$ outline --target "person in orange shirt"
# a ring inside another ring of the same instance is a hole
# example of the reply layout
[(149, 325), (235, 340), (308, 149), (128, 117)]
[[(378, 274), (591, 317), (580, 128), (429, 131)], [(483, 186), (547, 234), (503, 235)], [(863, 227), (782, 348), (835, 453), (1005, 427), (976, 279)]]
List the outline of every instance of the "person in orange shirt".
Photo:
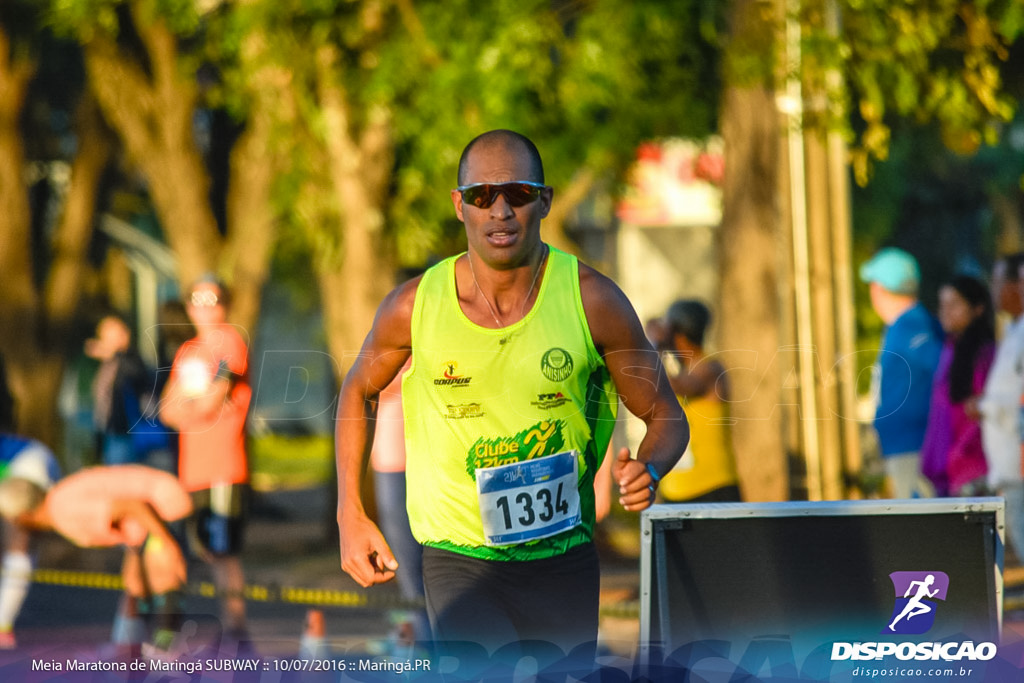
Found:
[(179, 477), (185, 489), (191, 493), (195, 510), (190, 526), (190, 539), (195, 542), (202, 557), (211, 564), (215, 582), (222, 596), (222, 615), (226, 637), (238, 640), (247, 640), (243, 568), (240, 560), (249, 493), (249, 472), (245, 438), (245, 424), (252, 392), (248, 381), (247, 346), (238, 328), (227, 323), (228, 291), (220, 282), (207, 276), (195, 284), (186, 300), (186, 308), (198, 335), (184, 344), (177, 353), (160, 404), (160, 419), (179, 434)]
[(48, 492), (31, 479), (11, 475), (0, 483), (0, 516), (28, 530), (53, 530), (77, 546), (86, 548), (124, 546), (125, 554), (122, 572), (126, 595), (121, 608), (151, 614), (156, 618), (152, 640), (154, 646), (162, 650), (169, 649), (181, 618), (181, 592), (187, 580), (187, 565), (179, 545), (166, 524), (184, 518), (192, 512), (191, 498), (173, 475), (146, 466), (129, 464), (88, 468), (61, 479)]

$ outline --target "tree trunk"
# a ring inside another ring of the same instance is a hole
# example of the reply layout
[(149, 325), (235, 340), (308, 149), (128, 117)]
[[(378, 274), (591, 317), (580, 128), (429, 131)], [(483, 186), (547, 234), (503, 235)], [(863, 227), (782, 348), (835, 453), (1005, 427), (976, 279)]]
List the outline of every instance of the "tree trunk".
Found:
[(280, 94), (287, 86), (290, 74), (280, 68), (267, 66), (264, 57), (266, 50), (265, 36), (260, 31), (253, 31), (246, 37), (242, 52), (247, 71), (253, 75), (247, 85), (251, 103), (245, 130), (236, 142), (231, 154), (230, 183), (227, 200), (228, 236), (224, 251), (225, 270), (232, 273), (233, 296), (231, 315), (232, 321), (246, 329), (254, 330), (259, 314), (263, 287), (268, 276), (276, 232), (276, 215), (271, 199), (275, 176), (283, 165), (271, 142), (275, 119), (281, 109)]
[(177, 39), (161, 19), (145, 10), (145, 3), (131, 3), (134, 26), (146, 51), (149, 67), (144, 73), (136, 60), (120, 51), (113, 40), (95, 35), (84, 47), (89, 80), (105, 113), (124, 142), (130, 157), (147, 178), (151, 197), (167, 241), (178, 258), (178, 280), (183, 291), (207, 272), (221, 275), (230, 285), (234, 303), (230, 316), (233, 322), (252, 330), (256, 324), (273, 241), (274, 223), (269, 198), (274, 169), (267, 151), (268, 123), (257, 97), (252, 121), (232, 156), (227, 241), (221, 236), (209, 197), (210, 179), (192, 130), (198, 94), (194, 74), (182, 71)]
[(267, 146), (268, 134), (266, 117), (257, 112), (249, 121), (249, 127), (236, 144), (231, 157), (231, 180), (228, 196), (228, 215), (229, 233), (224, 252), (225, 269), (231, 273), (232, 293), (231, 321), (254, 333), (259, 314), (263, 287), (268, 275), (275, 233), (275, 219), (270, 197), (276, 167)]
[(84, 254), (91, 239), (97, 188), (111, 152), (93, 102), (85, 101), (80, 105), (76, 121), (80, 143), (72, 168), (66, 202), (53, 239), (53, 260), (45, 286), (45, 299), (36, 289), (31, 268), (32, 258), (31, 213), (23, 177), (25, 163), (21, 132), (18, 123), (32, 69), (30, 65), (7, 62), (8, 48), (0, 32), (0, 245), (0, 273), (0, 352), (5, 358), (11, 389), (17, 401), (16, 424), (19, 433), (34, 437), (55, 448), (59, 445), (60, 421), (57, 412), (57, 400), (64, 369), (66, 335), (80, 300), (81, 285), (86, 269)]
[(78, 151), (71, 167), (71, 182), (53, 245), (53, 256), (50, 275), (46, 284), (45, 303), (48, 337), (58, 341), (65, 338), (70, 331), (79, 302), (81, 286), (87, 271), (87, 251), (92, 237), (99, 186), (112, 154), (112, 141), (94, 98), (86, 93), (77, 108), (76, 116), (78, 124)]
[(579, 255), (580, 251), (580, 246), (567, 235), (566, 228), (570, 215), (587, 197), (595, 185), (596, 177), (592, 169), (585, 168), (576, 174), (570, 183), (563, 191), (555, 193), (553, 205), (544, 224), (544, 237), (546, 242), (559, 249), (568, 253)]
[[(215, 269), (222, 242), (208, 197), (209, 179), (193, 137), (191, 125), (195, 99), (195, 85), (191, 82), (178, 79), (162, 83), (152, 83), (131, 58), (121, 53), (111, 41), (96, 37), (85, 46), (85, 60), (90, 84), (106, 116), (124, 142), (130, 158), (143, 172), (149, 183), (150, 194), (167, 240), (179, 259), (179, 281), (184, 289), (204, 273)], [(153, 70), (154, 74), (176, 74), (176, 53), (150, 54), (151, 60), (165, 60), (171, 62)], [(144, 30), (165, 32), (164, 27), (149, 27)]]
[(319, 278), (329, 350), (338, 366), (341, 378), (350, 366), (372, 324), (379, 303), (393, 284), (392, 262), (381, 247), (380, 237), (387, 180), (391, 172), (394, 154), (389, 112), (382, 109), (369, 113), (365, 127), (357, 139), (353, 134), (348, 102), (335, 74), (336, 55), (333, 47), (323, 47), (317, 57), (318, 80), (317, 89), (324, 117), (330, 176), (341, 207), (341, 258), (325, 265)]
[(1017, 192), (1008, 193), (998, 190), (991, 190), (986, 194), (993, 211), (997, 227), (996, 244), (996, 250), (998, 254), (1011, 254), (1020, 251), (1024, 248), (1024, 205)]
[(783, 444), (780, 401), (782, 381), (779, 363), (781, 311), (779, 297), (780, 226), (778, 186), (779, 133), (770, 66), (757, 67), (770, 64), (772, 24), (763, 17), (763, 4), (754, 0), (734, 0), (732, 21), (720, 126), (725, 148), (725, 171), (723, 183), (723, 215), (718, 237), (721, 280), (719, 307), (719, 340), (730, 383), (732, 417), (736, 420), (732, 432), (741, 482), (746, 500), (785, 500), (788, 495), (787, 465)]
[(41, 422), (32, 419), (34, 374), (39, 327), (39, 296), (33, 284), (31, 214), (28, 192), (24, 182), (25, 158), (20, 122), (29, 84), (35, 72), (35, 62), (13, 55), (7, 34), (0, 26), (0, 275), (0, 353), (4, 358), (10, 390), (16, 401), (15, 420), (18, 431), (38, 438), (49, 436)]
[[(4, 332), (0, 349), (5, 355), (24, 347), (24, 335), (30, 334), (35, 328), (37, 302), (36, 293), (32, 284), (31, 215), (28, 192), (24, 182), (25, 160), (20, 122), (28, 87), (36, 68), (33, 62), (23, 58), (13, 57), (8, 36), (0, 25), (0, 274), (0, 323)], [(14, 376), (9, 378), (12, 383), (20, 383), (15, 370), (11, 369)]]

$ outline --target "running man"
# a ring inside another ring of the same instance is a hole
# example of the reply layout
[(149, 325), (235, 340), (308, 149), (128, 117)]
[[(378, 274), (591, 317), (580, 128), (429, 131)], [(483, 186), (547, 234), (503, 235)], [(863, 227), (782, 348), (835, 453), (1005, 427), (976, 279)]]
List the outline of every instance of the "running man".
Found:
[(940, 591), (937, 587), (934, 591), (929, 591), (929, 587), (935, 582), (935, 576), (929, 573), (923, 581), (911, 581), (903, 597), (907, 599), (917, 586), (917, 591), (913, 597), (908, 601), (904, 608), (889, 626), (889, 631), (894, 631), (897, 623), (903, 619), (909, 620), (915, 616), (925, 614), (932, 611), (933, 607), (922, 602), (925, 597), (932, 598)]
[(610, 279), (542, 241), (539, 226), (550, 210), (554, 190), (545, 184), (542, 163), (534, 143), (516, 132), (498, 130), (482, 134), (467, 145), (459, 164), (458, 187), (450, 192), (455, 214), (465, 226), (469, 252), (450, 258), (395, 289), (381, 305), (358, 359), (346, 376), (339, 399), (336, 441), (341, 567), (364, 587), (391, 580), (397, 567), (393, 553), (363, 507), (360, 490), (379, 394), (412, 358), (402, 386), (407, 446), (408, 511), (414, 536), (424, 545), (423, 570), (428, 613), (438, 644), (467, 641), (492, 649), (530, 639), (556, 644), (563, 652), (592, 657), (598, 629), (599, 569), (593, 538), (595, 507), (593, 483), (611, 435), (618, 399), (647, 425), (635, 459), (625, 447), (614, 456), (612, 474), (622, 507), (635, 513), (651, 506), (658, 481), (687, 448), (688, 424), (630, 302)]

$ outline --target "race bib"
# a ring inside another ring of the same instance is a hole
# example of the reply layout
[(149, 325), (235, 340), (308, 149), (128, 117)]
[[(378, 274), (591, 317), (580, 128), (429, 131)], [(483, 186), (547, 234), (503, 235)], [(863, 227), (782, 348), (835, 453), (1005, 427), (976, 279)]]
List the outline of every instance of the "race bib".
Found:
[(527, 542), (549, 537), (581, 524), (580, 500), (578, 488), (578, 451), (566, 451), (541, 458), (489, 468), (477, 468), (476, 475), (479, 504), (485, 538), (488, 545), (496, 546)]

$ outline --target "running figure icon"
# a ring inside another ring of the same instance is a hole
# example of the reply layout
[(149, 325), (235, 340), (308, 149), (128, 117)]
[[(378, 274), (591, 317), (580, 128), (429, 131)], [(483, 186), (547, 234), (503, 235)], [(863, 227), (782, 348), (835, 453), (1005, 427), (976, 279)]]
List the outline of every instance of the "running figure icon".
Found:
[[(900, 613), (889, 625), (889, 631), (895, 631), (895, 625), (904, 618), (909, 621), (912, 617), (932, 612), (934, 607), (923, 602), (923, 598), (932, 598), (938, 593), (940, 589), (928, 590), (935, 583), (935, 576), (929, 573), (923, 581), (911, 581), (903, 597), (910, 598)], [(911, 592), (915, 591), (915, 585), (917, 589), (915, 595), (910, 597)]]

